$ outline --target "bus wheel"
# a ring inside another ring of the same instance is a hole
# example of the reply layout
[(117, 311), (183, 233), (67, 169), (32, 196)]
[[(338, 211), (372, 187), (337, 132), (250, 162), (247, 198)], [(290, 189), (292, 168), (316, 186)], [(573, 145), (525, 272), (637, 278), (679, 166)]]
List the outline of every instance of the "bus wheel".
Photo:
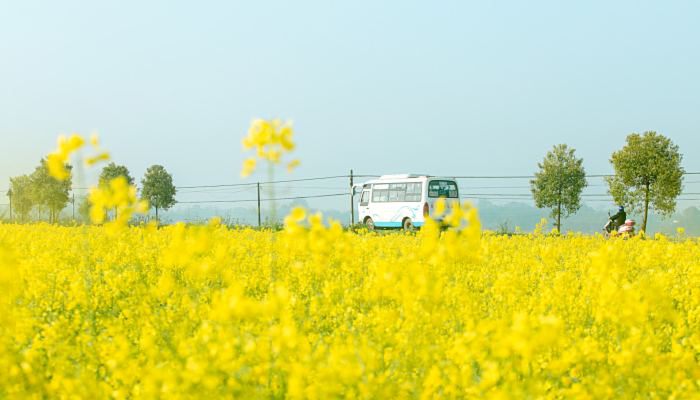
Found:
[(372, 218), (370, 217), (369, 217), (365, 219), (364, 223), (366, 227), (369, 231), (373, 231), (375, 228), (374, 222)]
[(404, 231), (412, 231), (414, 230), (414, 226), (410, 218), (406, 218), (403, 220), (402, 227)]

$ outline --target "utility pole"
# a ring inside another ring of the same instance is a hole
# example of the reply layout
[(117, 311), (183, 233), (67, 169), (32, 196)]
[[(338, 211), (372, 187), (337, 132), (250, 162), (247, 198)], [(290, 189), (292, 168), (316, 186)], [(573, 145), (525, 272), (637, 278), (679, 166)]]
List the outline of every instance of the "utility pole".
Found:
[(72, 219), (74, 223), (75, 221), (75, 194), (73, 191), (72, 196), (72, 201), (71, 199), (72, 207)]
[(261, 183), (257, 182), (257, 211), (258, 223), (258, 227), (261, 227), (261, 207), (260, 188), (260, 184)]
[(351, 221), (351, 226), (354, 225), (355, 221), (354, 212), (354, 192), (353, 171), (351, 168), (349, 177), (350, 179), (350, 201)]

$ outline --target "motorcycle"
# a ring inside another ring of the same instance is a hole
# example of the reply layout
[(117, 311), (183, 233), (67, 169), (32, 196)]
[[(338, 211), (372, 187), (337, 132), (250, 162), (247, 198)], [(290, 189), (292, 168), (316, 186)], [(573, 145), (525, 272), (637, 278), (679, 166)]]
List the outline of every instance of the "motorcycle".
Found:
[(635, 221), (631, 219), (627, 219), (623, 225), (618, 229), (618, 234), (629, 236), (633, 236), (635, 233)]
[(635, 228), (636, 222), (631, 219), (626, 219), (625, 223), (618, 227), (610, 217), (610, 213), (608, 212), (609, 219), (603, 228), (604, 235), (609, 236), (615, 232), (619, 235), (632, 236), (635, 234)]
[(603, 231), (606, 236), (611, 234), (613, 231), (617, 231), (617, 227), (615, 225), (614, 221), (612, 220), (610, 212), (608, 212), (608, 219), (607, 223), (603, 226)]

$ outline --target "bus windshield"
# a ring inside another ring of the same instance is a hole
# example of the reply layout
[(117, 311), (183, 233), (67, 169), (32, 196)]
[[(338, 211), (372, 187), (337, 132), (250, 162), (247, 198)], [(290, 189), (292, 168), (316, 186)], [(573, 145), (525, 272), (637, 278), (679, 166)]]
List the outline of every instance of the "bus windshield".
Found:
[(428, 197), (435, 198), (439, 197), (454, 198), (458, 198), (459, 196), (458, 192), (457, 185), (454, 181), (438, 180), (434, 180), (429, 182), (428, 191)]

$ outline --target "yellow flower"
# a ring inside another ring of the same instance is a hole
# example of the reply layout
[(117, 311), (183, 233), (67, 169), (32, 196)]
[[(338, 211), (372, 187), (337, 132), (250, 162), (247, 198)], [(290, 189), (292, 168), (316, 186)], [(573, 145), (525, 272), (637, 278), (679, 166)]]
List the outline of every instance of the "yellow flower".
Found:
[(125, 177), (120, 176), (113, 179), (106, 185), (91, 188), (89, 195), (89, 201), (91, 205), (90, 212), (91, 221), (95, 224), (101, 224), (105, 222), (107, 214), (110, 210), (116, 210), (116, 217), (110, 225), (110, 228), (118, 229), (127, 225), (131, 218), (136, 213), (145, 213), (148, 209), (148, 202), (137, 199), (137, 191), (135, 186), (129, 185)]
[(438, 217), (442, 216), (445, 212), (446, 208), (446, 202), (444, 198), (438, 198), (435, 204), (435, 216)]
[(65, 166), (68, 157), (63, 155), (59, 154), (52, 153), (47, 156), (47, 166), (49, 174), (54, 178), (63, 181), (69, 177), (69, 173)]
[[(69, 162), (71, 155), (77, 151), (85, 145), (85, 141), (82, 136), (73, 133), (69, 138), (61, 134), (58, 138), (57, 149), (47, 156), (47, 167), (50, 175), (56, 179), (61, 180), (65, 180), (70, 176), (65, 164)], [(85, 162), (87, 166), (92, 166), (101, 161), (109, 160), (110, 157), (108, 152), (102, 152), (94, 156), (87, 158)], [(90, 139), (91, 144), (95, 150), (98, 146), (98, 140), (97, 135), (93, 134)]]
[(108, 152), (103, 152), (101, 153), (100, 153), (95, 156), (87, 158), (85, 162), (87, 166), (92, 166), (97, 163), (103, 161), (107, 161), (111, 158)]
[(254, 172), (257, 162), (258, 161), (254, 158), (249, 158), (244, 161), (243, 168), (241, 172), (241, 177), (246, 177), (250, 175)]
[(294, 169), (300, 165), (300, 160), (296, 159), (294, 159), (287, 164), (287, 171), (290, 172)]
[(69, 137), (59, 136), (56, 150), (47, 156), (47, 166), (50, 175), (56, 179), (61, 181), (66, 179), (69, 177), (69, 173), (66, 167), (72, 153), (73, 153), (79, 149), (84, 145), (84, 139), (80, 136), (76, 134), (73, 134)]
[[(293, 139), (293, 130), (290, 122), (284, 123), (277, 119), (273, 120), (255, 119), (251, 124), (247, 136), (243, 138), (242, 143), (244, 150), (254, 150), (257, 158), (276, 164), (281, 162), (284, 155), (294, 150), (295, 146)], [(244, 163), (241, 175), (245, 177), (253, 173), (255, 169), (255, 165), (247, 159)], [(288, 170), (291, 170), (295, 165), (294, 160), (288, 164)]]

